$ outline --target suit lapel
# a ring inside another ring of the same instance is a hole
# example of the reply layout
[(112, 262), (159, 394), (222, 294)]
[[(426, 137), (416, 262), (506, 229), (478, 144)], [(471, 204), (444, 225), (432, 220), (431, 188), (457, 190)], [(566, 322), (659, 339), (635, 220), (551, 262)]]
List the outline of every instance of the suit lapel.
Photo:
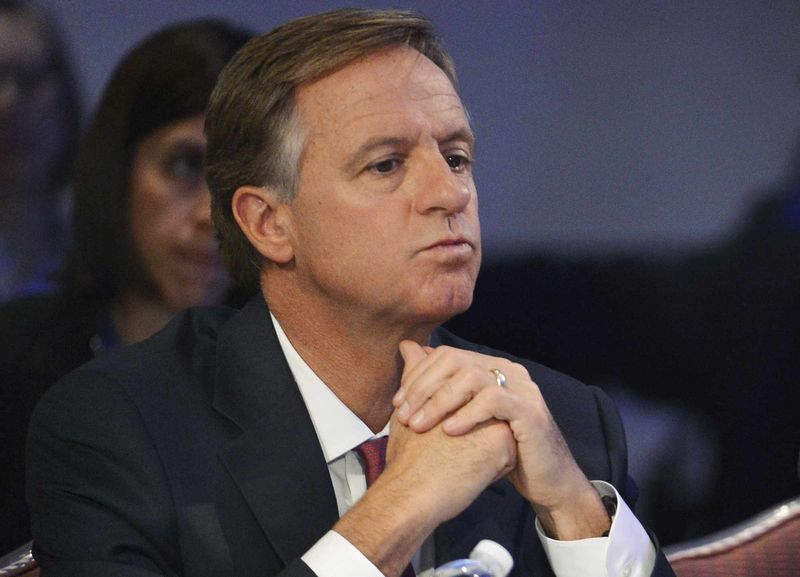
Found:
[(325, 460), (305, 405), (283, 355), (263, 298), (259, 296), (251, 301), (219, 333), (217, 371), (214, 395), (214, 407), (242, 429), (243, 433), (222, 451), (221, 458), (276, 552), (286, 564), (300, 556), (324, 534), (338, 519), (337, 506)]
[[(221, 453), (221, 459), (252, 511), (258, 523), (282, 560), (287, 565), (307, 551), (338, 519), (338, 510), (326, 463), (307, 410), (284, 357), (263, 299), (259, 296), (252, 300), (222, 328), (218, 336), (217, 369), (214, 387), (213, 407), (243, 430)], [(441, 525), (434, 534), (437, 565), (453, 559), (466, 557), (480, 539), (489, 538), (510, 546), (508, 534), (510, 528), (499, 526), (493, 514), (508, 491), (504, 481), (488, 487), (472, 505), (454, 519)], [(431, 340), (440, 345), (440, 335), (436, 332)]]

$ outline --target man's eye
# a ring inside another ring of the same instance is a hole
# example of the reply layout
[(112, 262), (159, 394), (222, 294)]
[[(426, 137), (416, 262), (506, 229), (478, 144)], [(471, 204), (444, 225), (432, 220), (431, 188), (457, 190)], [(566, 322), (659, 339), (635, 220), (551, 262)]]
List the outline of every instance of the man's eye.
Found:
[(466, 169), (470, 163), (470, 160), (465, 156), (458, 154), (453, 154), (451, 155), (446, 155), (445, 158), (450, 168), (454, 170), (459, 171)]
[(400, 166), (401, 162), (399, 159), (391, 158), (393, 159), (388, 159), (377, 162), (369, 166), (369, 169), (380, 174), (386, 174), (390, 173)]

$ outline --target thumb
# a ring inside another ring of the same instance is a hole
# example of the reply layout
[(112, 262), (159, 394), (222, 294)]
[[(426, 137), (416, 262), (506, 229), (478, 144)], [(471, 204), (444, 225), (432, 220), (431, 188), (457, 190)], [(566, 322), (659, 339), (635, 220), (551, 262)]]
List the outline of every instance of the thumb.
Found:
[(410, 340), (404, 340), (400, 342), (399, 347), (400, 352), (405, 364), (404, 372), (413, 367), (423, 360), (428, 356), (428, 352), (424, 348), (414, 341)]
[[(429, 354), (424, 348), (414, 341), (410, 340), (402, 340), (399, 345), (399, 350), (404, 363), (403, 373), (404, 375), (410, 370), (424, 360)], [(402, 403), (405, 397), (405, 391), (402, 386), (398, 390), (393, 398), (392, 402), (395, 407), (399, 407)]]

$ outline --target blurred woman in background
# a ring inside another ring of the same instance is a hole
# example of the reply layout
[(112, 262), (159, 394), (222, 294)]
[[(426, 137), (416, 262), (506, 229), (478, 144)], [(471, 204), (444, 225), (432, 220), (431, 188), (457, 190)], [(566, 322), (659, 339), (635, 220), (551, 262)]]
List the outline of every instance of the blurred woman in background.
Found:
[(204, 180), (204, 110), (219, 71), (250, 35), (219, 21), (199, 21), (166, 28), (135, 47), (118, 66), (106, 89), (80, 151), (74, 186), (73, 243), (69, 255), (60, 295), (25, 298), (6, 304), (0, 311), (0, 382), (4, 427), (0, 441), (4, 484), (0, 509), (4, 512), (0, 554), (31, 539), (22, 490), (25, 432), (32, 407), (44, 391), (64, 374), (102, 352), (140, 341), (156, 332), (184, 307), (224, 302), (231, 294), (230, 281), (218, 255), (217, 244), (210, 219), (210, 196)]
[(0, 0), (0, 303), (17, 296), (57, 290), (56, 275), (62, 265), (67, 236), (66, 218), (68, 182), (80, 133), (80, 98), (64, 46), (53, 22), (43, 11), (19, 0)]

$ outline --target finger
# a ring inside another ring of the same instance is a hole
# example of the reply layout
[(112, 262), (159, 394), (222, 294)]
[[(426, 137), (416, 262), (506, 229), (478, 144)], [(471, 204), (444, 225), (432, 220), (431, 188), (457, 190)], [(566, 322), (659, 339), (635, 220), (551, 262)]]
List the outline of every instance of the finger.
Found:
[(415, 413), (411, 415), (408, 422), (410, 427), (418, 432), (423, 432), (435, 426), (451, 413), (468, 403), (485, 388), (492, 384), (495, 378), (490, 371), (482, 367), (474, 365), (458, 367), (454, 373), (442, 381)]
[(449, 347), (440, 347), (429, 354), (427, 358), (404, 373), (401, 380), (401, 387), (404, 392), (404, 400), (399, 411), (399, 415), (402, 421), (407, 424), (410, 417), (419, 411), (440, 388), (454, 385), (450, 380), (459, 369), (470, 361), (468, 353)]
[(404, 371), (401, 387), (406, 391), (406, 398), (411, 404), (413, 408), (418, 408), (434, 393), (438, 386), (462, 367), (479, 366), (484, 363), (487, 367), (493, 364), (492, 357), (473, 352), (446, 346), (436, 348), (424, 347), (429, 353), (426, 359), (408, 370)]
[(510, 391), (501, 387), (484, 387), (471, 401), (460, 408), (442, 422), (442, 428), (448, 434), (454, 436), (462, 435), (470, 431), (476, 426), (491, 419), (495, 419), (508, 422), (514, 418), (514, 407), (522, 405)]
[(429, 353), (427, 350), (430, 347), (423, 347), (416, 342), (411, 340), (402, 340), (399, 345), (399, 350), (405, 364), (405, 370), (408, 370), (422, 361), (427, 357)]
[[(409, 345), (408, 350), (414, 352), (415, 356), (415, 362), (411, 363), (406, 363), (401, 378), (401, 388), (407, 391), (410, 383), (416, 381), (422, 373), (426, 371), (429, 366), (435, 363), (441, 362), (440, 354), (437, 354), (437, 349), (427, 346), (423, 347), (412, 341), (402, 341), (412, 343), (418, 348), (412, 349)], [(442, 347), (443, 350), (449, 347)]]
[[(404, 362), (403, 375), (410, 371), (426, 359), (429, 353), (426, 349), (431, 347), (424, 348), (414, 341), (408, 340), (402, 340), (399, 345), (399, 351)], [(401, 379), (400, 387), (393, 398), (392, 403), (395, 408), (400, 408), (405, 400), (406, 391), (403, 385), (403, 380)]]
[(438, 348), (423, 361), (403, 375), (404, 400), (400, 414), (402, 421), (418, 432), (422, 432), (436, 425), (451, 412), (468, 402), (482, 389), (489, 386), (496, 386), (497, 380), (491, 369), (500, 365), (508, 376), (514, 374), (515, 378), (528, 377), (524, 368), (505, 359), (494, 357), (450, 347), (444, 346)]

